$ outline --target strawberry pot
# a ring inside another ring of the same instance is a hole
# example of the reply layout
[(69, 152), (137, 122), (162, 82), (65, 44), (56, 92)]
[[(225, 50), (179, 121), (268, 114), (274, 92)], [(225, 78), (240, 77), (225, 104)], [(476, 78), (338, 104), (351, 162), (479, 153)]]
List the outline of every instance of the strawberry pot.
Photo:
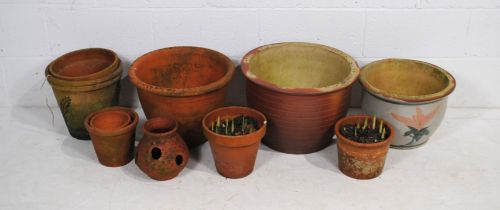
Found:
[(447, 96), (453, 92), (456, 84), (455, 80), (452, 75), (443, 69), (435, 65), (421, 61), (405, 59), (385, 59), (370, 63), (364, 66), (361, 72), (360, 81), (364, 89), (363, 94), (362, 110), (366, 114), (379, 116), (385, 119), (394, 126), (395, 134), (391, 147), (401, 149), (409, 149), (418, 147), (426, 143), (430, 137), (437, 129), (441, 123), (444, 117), (447, 105)]

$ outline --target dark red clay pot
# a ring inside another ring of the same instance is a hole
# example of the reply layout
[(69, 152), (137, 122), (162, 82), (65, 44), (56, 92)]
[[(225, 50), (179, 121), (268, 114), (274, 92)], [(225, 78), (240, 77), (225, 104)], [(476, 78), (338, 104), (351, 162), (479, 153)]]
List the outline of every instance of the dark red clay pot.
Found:
[(88, 48), (69, 52), (59, 57), (48, 66), (48, 70), (51, 75), (59, 79), (69, 81), (80, 81), (93, 80), (105, 77), (118, 69), (121, 62), (116, 53), (110, 50), (101, 48)]
[[(216, 167), (218, 172), (223, 176), (229, 178), (241, 178), (250, 174), (253, 170), (258, 150), (262, 137), (265, 135), (267, 122), (266, 117), (258, 111), (250, 108), (232, 106), (234, 107), (225, 107), (214, 110), (206, 115), (203, 120), (203, 128), (204, 134), (209, 141)], [(229, 136), (218, 134), (209, 130), (209, 125), (220, 116), (221, 120), (231, 119), (241, 115), (249, 116), (257, 120), (259, 125), (259, 129), (249, 134), (240, 136)]]
[(148, 53), (142, 56), (135, 61), (130, 68), (129, 73), (129, 77), (131, 81), (137, 88), (140, 101), (143, 109), (147, 118), (161, 117), (174, 118), (179, 124), (179, 133), (190, 147), (194, 147), (205, 142), (202, 134), (201, 121), (204, 115), (210, 111), (219, 107), (223, 106), (228, 83), (232, 77), (234, 72), (234, 66), (230, 59), (221, 53), (209, 49), (194, 47), (173, 47), (156, 50)]
[[(134, 110), (124, 107), (108, 107), (90, 114), (85, 120), (84, 124), (91, 137), (93, 145), (99, 161), (103, 165), (110, 167), (117, 167), (125, 165), (133, 159), (133, 154), (135, 138), (135, 131), (138, 121), (138, 115)], [(122, 116), (127, 114), (127, 117)], [(111, 123), (106, 125), (106, 122)], [(91, 122), (94, 122), (92, 126)]]
[(346, 115), (350, 102), (351, 86), (359, 74), (359, 68), (354, 60), (350, 56), (339, 50), (327, 46), (307, 43), (279, 43), (263, 46), (255, 49), (246, 54), (241, 63), (242, 71), (246, 78), (246, 87), (247, 101), (249, 106), (262, 112), (269, 120), (268, 124), (269, 130), (264, 138), (263, 143), (275, 150), (287, 153), (298, 154), (311, 153), (322, 149), (332, 143), (333, 127), (336, 121)]
[[(366, 115), (356, 115), (354, 116), (348, 116), (338, 121), (335, 126), (335, 133), (337, 137), (338, 159), (338, 165), (340, 170), (347, 176), (358, 179), (369, 179), (377, 177), (382, 173), (385, 163), (386, 156), (395, 133), (393, 127), (384, 120), (384, 124), (390, 129), (390, 136), (384, 141), (376, 143), (360, 143), (350, 140), (339, 133), (341, 126), (348, 124), (355, 124), (359, 122), (363, 122), (367, 117), (371, 120), (371, 117)], [(370, 125), (373, 121), (368, 121)]]
[(181, 136), (177, 133), (178, 125), (175, 120), (167, 118), (158, 117), (148, 120), (143, 126), (144, 135), (137, 147), (135, 163), (143, 172), (153, 179), (161, 181), (171, 179), (177, 176), (184, 168), (187, 164), (189, 157), (189, 151), (187, 146)]

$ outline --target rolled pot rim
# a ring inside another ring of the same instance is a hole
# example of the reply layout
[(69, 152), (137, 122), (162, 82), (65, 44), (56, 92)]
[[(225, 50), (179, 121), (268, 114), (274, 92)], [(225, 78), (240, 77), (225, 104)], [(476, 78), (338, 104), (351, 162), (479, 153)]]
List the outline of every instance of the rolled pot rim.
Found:
[[(294, 95), (315, 95), (328, 93), (343, 89), (351, 86), (358, 78), (360, 73), (360, 69), (357, 63), (351, 56), (344, 52), (335, 48), (321, 44), (304, 42), (283, 42), (279, 43), (275, 43), (261, 46), (254, 49), (250, 51), (242, 58), (241, 63), (241, 70), (244, 76), (250, 81), (266, 88), (279, 92)], [(272, 83), (258, 78), (253, 74), (251, 73), (250, 66), (250, 62), (253, 56), (262, 51), (268, 48), (278, 47), (283, 45), (296, 45), (313, 46), (321, 48), (336, 54), (342, 57), (349, 63), (350, 67), (350, 72), (348, 76), (341, 82), (336, 83), (328, 86), (316, 88), (286, 88), (280, 87)]]
[(121, 75), (123, 71), (120, 67), (116, 68), (116, 70), (109, 74), (103, 77), (97, 79), (89, 80), (75, 81), (63, 80), (54, 76), (50, 74), (49, 69), (48, 69), (50, 64), (46, 66), (45, 72), (45, 76), (47, 81), (52, 85), (62, 87), (66, 86), (71, 87), (78, 87), (89, 86), (108, 81), (115, 78), (119, 74), (121, 78)]
[[(175, 46), (173, 47), (163, 48), (151, 51), (137, 58), (131, 65), (128, 72), (129, 78), (132, 83), (138, 88), (158, 95), (169, 96), (191, 96), (200, 95), (220, 89), (227, 85), (233, 76), (235, 69), (233, 62), (225, 55), (217, 51), (210, 49), (201, 47), (191, 46)], [(209, 83), (209, 84), (196, 87), (186, 88), (172, 88), (162, 87), (146, 83), (141, 80), (137, 75), (137, 63), (143, 59), (154, 54), (162, 51), (166, 51), (174, 49), (182, 49), (180, 48), (191, 49), (205, 50), (218, 55), (226, 61), (226, 73), (220, 78), (216, 81)]]
[(88, 92), (98, 90), (109, 86), (112, 85), (117, 82), (121, 79), (121, 73), (113, 78), (103, 82), (85, 86), (60, 86), (52, 84), (51, 85), (52, 88), (57, 90), (69, 92)]
[(384, 145), (390, 145), (395, 135), (395, 131), (393, 126), (384, 119), (384, 123), (390, 130), (390, 135), (383, 141), (375, 143), (360, 143), (350, 139), (342, 135), (339, 130), (342, 125), (346, 124), (346, 121), (349, 121), (354, 119), (358, 119), (363, 120), (368, 117), (369, 118), (373, 117), (372, 116), (364, 115), (350, 115), (341, 119), (336, 123), (334, 128), (335, 130), (335, 136), (336, 134), (338, 140), (336, 141), (342, 141), (353, 146), (363, 148), (373, 148), (380, 147)]
[[(109, 107), (101, 109), (90, 114), (85, 118), (84, 123), (85, 128), (91, 133), (95, 134), (99, 136), (115, 136), (122, 135), (126, 133), (131, 131), (135, 133), (135, 129), (138, 123), (139, 119), (137, 112), (131, 108), (127, 107), (117, 106), (112, 106), (114, 107)], [(104, 112), (108, 112), (106, 111), (119, 111), (127, 113), (131, 118), (131, 121), (129, 121), (129, 124), (116, 130), (112, 131), (107, 131), (91, 126), (90, 123), (91, 119), (97, 114)]]
[(116, 113), (120, 115), (126, 116), (126, 120), (121, 124), (119, 128), (116, 129), (122, 128), (128, 125), (132, 122), (132, 117), (129, 113), (119, 110), (108, 110), (105, 112), (99, 112), (93, 115), (93, 117), (89, 119), (89, 125), (94, 128), (99, 129), (101, 128), (96, 127), (95, 122), (95, 121), (98, 117), (104, 115), (102, 114), (107, 114)]
[[(112, 50), (104, 48), (85, 48), (83, 49), (76, 50), (69, 52), (68, 52), (60, 56), (50, 63), (47, 67), (47, 68), (49, 72), (52, 76), (61, 80), (74, 81), (84, 81), (91, 80), (98, 75), (102, 74), (105, 71), (114, 71), (111, 69), (118, 68), (119, 68), (121, 61), (116, 53)], [(53, 70), (52, 66), (57, 62), (69, 55), (83, 52), (86, 51), (104, 51), (109, 53), (113, 55), (113, 59), (112, 63), (108, 66), (96, 72), (87, 75), (74, 77), (64, 76), (57, 73)], [(100, 77), (96, 78), (99, 79)]]
[[(166, 136), (171, 135), (176, 132), (177, 132), (179, 125), (179, 124), (175, 119), (167, 117), (156, 117), (149, 119), (144, 123), (143, 123), (141, 127), (144, 134), (147, 134), (151, 136)], [(168, 131), (166, 132), (158, 133), (152, 132), (147, 129), (146, 130), (146, 125), (154, 121), (159, 121), (161, 120), (168, 120), (173, 122), (174, 123), (174, 127)]]
[[(223, 107), (213, 110), (205, 115), (202, 120), (202, 124), (204, 132), (217, 138), (206, 138), (210, 141), (213, 141), (219, 145), (223, 145), (227, 147), (243, 147), (254, 143), (260, 141), (265, 134), (267, 126), (267, 119), (264, 114), (257, 110), (248, 107), (238, 106), (226, 106), (228, 107)], [(215, 114), (217, 112), (223, 112), (226, 110), (232, 110), (245, 110), (253, 113), (260, 116), (264, 120), (261, 122), (262, 126), (254, 132), (248, 134), (236, 136), (232, 136), (219, 134), (212, 131), (207, 127), (207, 120), (210, 116)], [(255, 139), (255, 141), (249, 142), (243, 140), (248, 139)], [(218, 138), (220, 140), (214, 140)]]
[[(360, 78), (360, 82), (364, 89), (373, 95), (392, 102), (401, 103), (413, 103), (430, 102), (438, 100), (447, 96), (453, 92), (456, 86), (456, 80), (449, 72), (438, 66), (427, 62), (416, 60), (411, 59), (391, 58), (370, 62), (361, 69)], [(409, 96), (397, 94), (390, 93), (386, 91), (377, 88), (368, 82), (366, 78), (367, 71), (366, 69), (374, 65), (387, 61), (412, 62), (418, 63), (429, 66), (436, 69), (441, 73), (446, 76), (449, 82), (447, 86), (438, 92), (430, 94), (414, 96)]]

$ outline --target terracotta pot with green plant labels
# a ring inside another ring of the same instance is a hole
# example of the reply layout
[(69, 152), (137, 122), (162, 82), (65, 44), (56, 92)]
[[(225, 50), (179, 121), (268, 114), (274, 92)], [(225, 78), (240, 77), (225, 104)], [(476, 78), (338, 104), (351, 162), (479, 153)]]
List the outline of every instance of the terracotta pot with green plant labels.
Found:
[(217, 109), (207, 114), (202, 121), (204, 134), (209, 141), (217, 170), (222, 176), (229, 178), (241, 178), (250, 174), (253, 170), (259, 146), (262, 138), (266, 132), (266, 117), (258, 111), (250, 108), (232, 106), (234, 107), (225, 107)]
[(358, 179), (370, 179), (379, 176), (384, 168), (386, 156), (388, 152), (390, 144), (394, 136), (393, 127), (382, 119), (378, 119), (374, 116), (372, 117), (365, 115), (358, 115), (354, 116), (348, 116), (338, 121), (335, 126), (335, 133), (337, 137), (338, 159), (338, 165), (340, 170), (347, 176)]

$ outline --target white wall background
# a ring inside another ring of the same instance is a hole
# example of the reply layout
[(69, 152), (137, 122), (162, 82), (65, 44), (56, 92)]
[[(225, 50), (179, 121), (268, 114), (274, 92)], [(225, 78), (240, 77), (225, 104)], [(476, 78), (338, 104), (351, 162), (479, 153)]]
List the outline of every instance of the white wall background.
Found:
[[(500, 0), (309, 0), (240, 0), (89, 0), (0, 0), (0, 106), (22, 106), (37, 107), (56, 106), (50, 87), (44, 83), (43, 69), (51, 60), (68, 51), (90, 47), (101, 47), (113, 49), (121, 56), (127, 67), (135, 58), (149, 51), (160, 48), (181, 45), (193, 45), (215, 49), (229, 56), (236, 62), (248, 51), (263, 44), (286, 41), (301, 41), (321, 43), (343, 50), (353, 56), (361, 66), (373, 60), (390, 57), (414, 58), (431, 62), (449, 70), (457, 79), (457, 89), (451, 96), (449, 106), (456, 107), (500, 108)], [(232, 84), (231, 103), (243, 103), (241, 88), (243, 81), (240, 74)], [(124, 78), (123, 98), (126, 105), (134, 104), (136, 94)], [(359, 86), (354, 93), (353, 105), (359, 104)]]

